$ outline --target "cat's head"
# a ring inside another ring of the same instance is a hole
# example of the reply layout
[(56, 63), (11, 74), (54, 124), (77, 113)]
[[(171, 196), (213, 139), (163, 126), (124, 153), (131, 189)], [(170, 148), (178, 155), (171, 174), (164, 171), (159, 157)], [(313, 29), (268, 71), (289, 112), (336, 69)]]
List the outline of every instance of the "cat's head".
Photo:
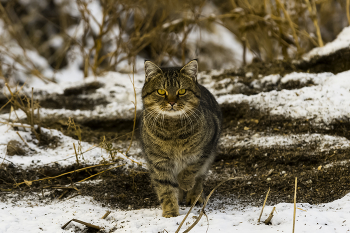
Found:
[(199, 105), (201, 93), (197, 83), (198, 63), (196, 59), (189, 62), (189, 63), (182, 67), (161, 68), (149, 61), (145, 61), (145, 83), (142, 92), (142, 96), (145, 109), (166, 115), (166, 116), (177, 117), (184, 113), (187, 114), (192, 111)]

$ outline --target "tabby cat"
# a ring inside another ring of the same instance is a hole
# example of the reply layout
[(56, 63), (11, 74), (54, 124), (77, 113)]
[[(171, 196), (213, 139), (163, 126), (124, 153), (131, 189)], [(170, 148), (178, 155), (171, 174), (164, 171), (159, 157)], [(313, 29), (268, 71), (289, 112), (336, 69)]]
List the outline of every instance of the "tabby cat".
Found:
[[(142, 90), (143, 110), (141, 117), (141, 143), (147, 161), (151, 179), (161, 204), (164, 217), (173, 217), (179, 215), (179, 209), (178, 202), (181, 202), (185, 191), (186, 195), (186, 204), (192, 204), (200, 193), (209, 168), (215, 158), (216, 150), (221, 128), (221, 111), (213, 95), (204, 87), (197, 82), (198, 65), (197, 60), (192, 60), (183, 67), (160, 68), (150, 61), (145, 61), (145, 83)], [(199, 203), (203, 202), (204, 196), (199, 198)]]

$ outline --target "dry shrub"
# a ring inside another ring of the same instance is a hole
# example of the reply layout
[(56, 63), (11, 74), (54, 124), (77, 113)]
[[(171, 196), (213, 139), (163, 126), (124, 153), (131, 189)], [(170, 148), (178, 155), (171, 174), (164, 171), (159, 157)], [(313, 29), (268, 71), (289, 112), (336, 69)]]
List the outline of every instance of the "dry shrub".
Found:
[[(218, 43), (200, 43), (194, 44), (187, 38), (193, 30), (205, 30), (214, 33), (213, 26), (219, 24), (225, 27), (240, 41), (245, 51), (250, 50), (261, 60), (286, 59), (296, 58), (323, 42), (330, 42), (347, 25), (345, 0), (235, 0), (227, 1), (221, 0), (207, 1), (203, 0), (177, 1), (155, 0), (74, 0), (53, 0), (33, 1), (5, 0), (0, 3), (0, 26), (9, 33), (3, 33), (0, 44), (0, 77), (8, 82), (10, 78), (23, 81), (28, 77), (34, 76), (46, 81), (55, 79), (55, 72), (70, 65), (77, 65), (83, 72), (85, 77), (89, 75), (99, 75), (106, 71), (115, 71), (130, 72), (131, 68), (125, 70), (126, 65), (134, 64), (138, 56), (163, 65), (183, 65), (188, 58), (198, 57), (207, 60), (214, 60), (218, 62), (202, 62), (201, 69), (220, 68), (227, 62), (234, 62), (232, 55), (225, 53), (225, 48)], [(317, 27), (321, 29), (321, 34), (317, 35)], [(245, 61), (245, 52), (241, 60)]]

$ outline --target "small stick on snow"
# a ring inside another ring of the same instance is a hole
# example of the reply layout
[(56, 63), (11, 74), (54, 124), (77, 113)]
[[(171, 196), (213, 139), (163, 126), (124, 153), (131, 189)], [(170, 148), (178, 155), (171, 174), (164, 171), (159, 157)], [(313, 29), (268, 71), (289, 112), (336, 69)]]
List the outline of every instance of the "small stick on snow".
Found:
[(266, 195), (263, 205), (260, 215), (259, 216), (258, 221), (259, 223), (261, 218), (266, 202), (270, 191), (270, 187)]
[(271, 219), (272, 219), (274, 211), (275, 211), (276, 207), (273, 207), (273, 208), (270, 214), (266, 220), (263, 222), (267, 225), (269, 225), (271, 223)]
[(22, 137), (19, 133), (18, 131), (16, 132), (17, 134), (20, 138), (27, 146), (29, 148), (33, 150), (28, 144)]
[(80, 221), (82, 220), (73, 219), (69, 221), (65, 224), (65, 225), (60, 228), (63, 229), (71, 222), (74, 221), (82, 224), (88, 227), (93, 228), (99, 230), (102, 228), (100, 227), (86, 222)]
[(58, 198), (59, 199), (61, 199), (67, 192), (68, 194), (69, 189), (65, 190)]
[(204, 202), (203, 206), (199, 215), (196, 220), (190, 227), (186, 229), (183, 233), (188, 233), (200, 220), (204, 213), (204, 210), (207, 204), (209, 199), (216, 189), (224, 183), (230, 180), (234, 180), (239, 179), (244, 177), (232, 177), (234, 178), (230, 178), (221, 182), (215, 187), (212, 190), (209, 194), (205, 201)]
[(108, 215), (112, 212), (110, 211), (106, 211), (106, 212), (102, 218), (100, 219), (104, 219), (108, 217)]
[(176, 233), (178, 233), (180, 230), (182, 226), (189, 214), (192, 210), (195, 205), (200, 197), (203, 191), (203, 189), (200, 194), (199, 194), (189, 210), (184, 218), (175, 232)]
[(295, 186), (294, 201), (294, 205), (293, 220), (293, 230), (292, 232), (294, 233), (295, 227), (295, 222), (296, 208), (296, 199), (297, 185), (297, 177), (295, 177)]

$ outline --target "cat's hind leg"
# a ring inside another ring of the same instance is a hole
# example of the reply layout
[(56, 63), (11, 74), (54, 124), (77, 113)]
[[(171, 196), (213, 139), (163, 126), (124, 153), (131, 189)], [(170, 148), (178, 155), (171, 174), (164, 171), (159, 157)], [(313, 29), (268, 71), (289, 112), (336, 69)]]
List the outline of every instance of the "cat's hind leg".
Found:
[(202, 193), (203, 188), (203, 184), (205, 177), (205, 175), (201, 175), (201, 176), (196, 177), (195, 182), (196, 180), (194, 187), (190, 190), (187, 192), (186, 199), (186, 204), (190, 206), (192, 206), (197, 198), (199, 194), (200, 196), (196, 204), (197, 205), (203, 204), (205, 199), (205, 196), (203, 191)]

